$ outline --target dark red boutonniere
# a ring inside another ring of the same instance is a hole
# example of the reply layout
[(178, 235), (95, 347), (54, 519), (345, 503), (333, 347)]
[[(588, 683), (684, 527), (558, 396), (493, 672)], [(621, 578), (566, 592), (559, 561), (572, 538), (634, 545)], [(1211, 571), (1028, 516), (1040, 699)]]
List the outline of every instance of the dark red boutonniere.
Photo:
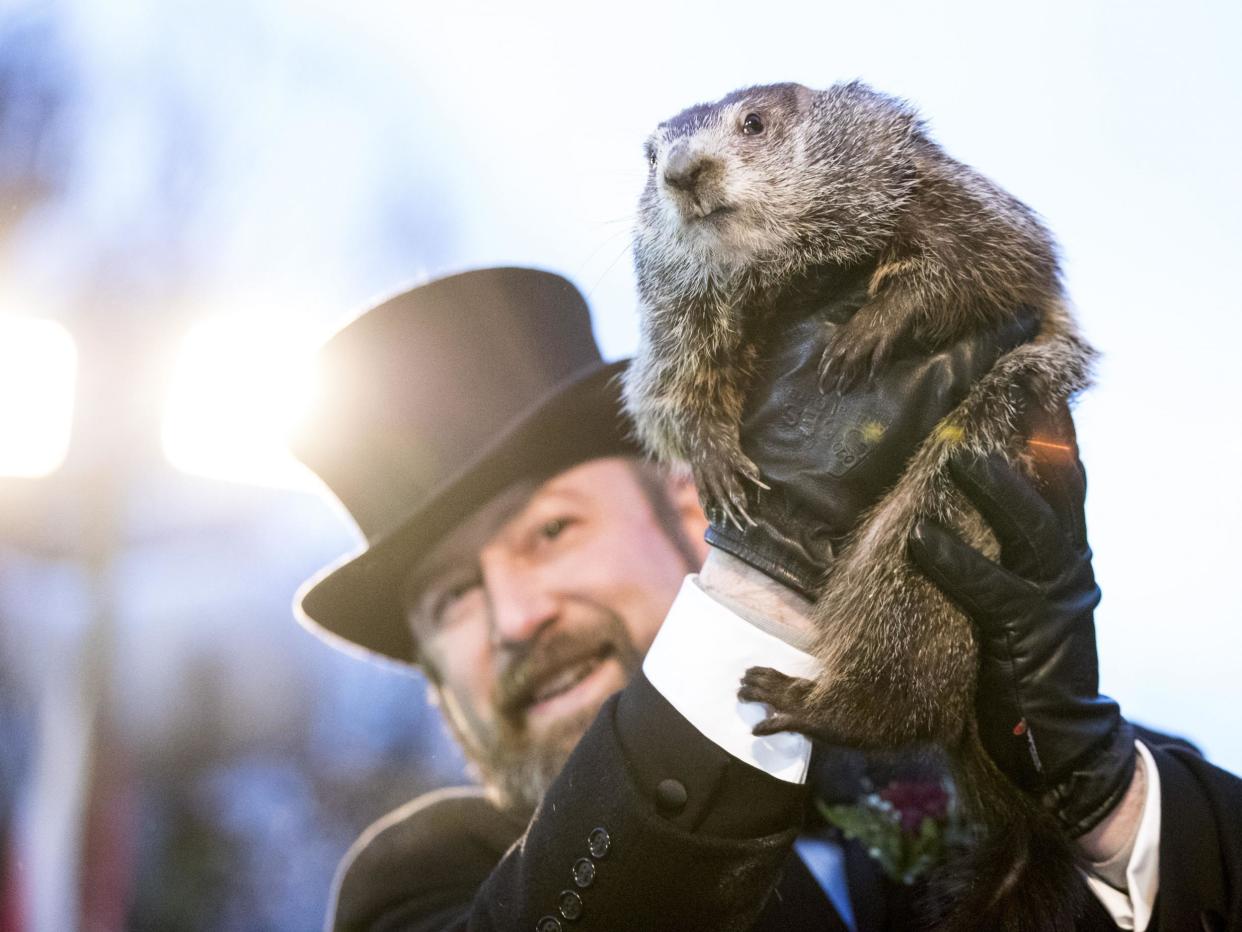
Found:
[(877, 792), (868, 793), (851, 805), (829, 805), (817, 800), (817, 806), (827, 822), (840, 830), (847, 838), (858, 840), (892, 879), (907, 885), (915, 883), (944, 860), (949, 850), (966, 840), (966, 833), (956, 814), (955, 801), (950, 784), (930, 781), (898, 781), (891, 782)]

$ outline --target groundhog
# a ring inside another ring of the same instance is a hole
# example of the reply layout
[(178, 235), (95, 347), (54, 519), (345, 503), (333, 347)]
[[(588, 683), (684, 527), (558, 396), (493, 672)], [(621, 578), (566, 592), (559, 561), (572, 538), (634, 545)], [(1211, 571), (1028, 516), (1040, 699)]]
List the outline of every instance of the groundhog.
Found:
[(990, 557), (999, 552), (994, 536), (949, 480), (945, 463), (957, 452), (998, 453), (1031, 471), (1020, 423), (1024, 404), (1059, 410), (1089, 382), (1093, 352), (1080, 338), (1068, 311), (1053, 238), (1032, 210), (969, 167), (945, 154), (910, 105), (854, 81), (817, 92), (794, 83), (750, 88), (687, 110), (660, 125), (646, 144), (649, 171), (635, 235), (635, 261), (643, 318), (641, 347), (625, 378), (625, 399), (642, 441), (660, 459), (689, 463), (709, 515), (738, 524), (748, 521), (748, 495), (762, 495), (764, 477), (740, 447), (739, 429), (750, 380), (764, 340), (781, 319), (773, 312), (839, 280), (847, 269), (871, 268), (866, 302), (844, 324), (827, 324), (820, 373), (822, 391), (845, 391), (904, 353), (931, 353), (1022, 313), (1037, 315), (1038, 336), (1001, 357), (916, 450), (898, 481), (862, 518), (838, 553), (824, 555), (827, 573), (813, 609), (822, 674), (816, 681), (794, 679), (764, 668), (749, 670), (738, 696), (772, 707), (755, 734), (795, 730), (838, 745), (888, 749), (935, 742), (950, 752), (962, 807), (979, 830), (980, 840), (946, 885), (956, 902), (940, 919), (945, 929), (1072, 929), (1084, 896), (1071, 845), (1047, 814), (1002, 775), (980, 745), (973, 717), (977, 650), (969, 620), (909, 563), (905, 546), (916, 521), (928, 516), (955, 528)]

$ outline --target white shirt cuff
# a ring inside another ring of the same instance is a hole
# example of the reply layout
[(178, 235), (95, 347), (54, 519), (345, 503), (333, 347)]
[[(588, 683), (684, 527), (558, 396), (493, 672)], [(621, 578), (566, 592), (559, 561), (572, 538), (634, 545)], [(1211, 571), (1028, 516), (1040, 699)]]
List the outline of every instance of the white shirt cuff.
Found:
[(1116, 889), (1090, 874), (1086, 875), (1088, 886), (1108, 911), (1119, 928), (1144, 932), (1150, 923), (1158, 890), (1159, 868), (1159, 845), (1161, 826), (1160, 781), (1155, 762), (1149, 751), (1141, 741), (1135, 741), (1136, 748), (1145, 768), (1146, 790), (1143, 812), (1126, 873), (1128, 893)]
[(657, 690), (701, 733), (736, 758), (788, 783), (805, 783), (812, 742), (801, 734), (786, 733), (756, 738), (750, 730), (769, 713), (764, 704), (739, 702), (736, 695), (744, 672), (751, 666), (767, 666), (791, 676), (814, 678), (819, 667), (815, 658), (743, 619), (707, 595), (699, 585), (697, 575), (687, 576), (643, 663), (644, 673)]

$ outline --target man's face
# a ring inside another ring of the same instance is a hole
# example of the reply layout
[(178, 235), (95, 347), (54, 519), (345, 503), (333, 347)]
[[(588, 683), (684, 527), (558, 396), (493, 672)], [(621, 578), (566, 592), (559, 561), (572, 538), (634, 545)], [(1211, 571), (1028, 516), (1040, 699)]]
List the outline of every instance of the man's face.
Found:
[(515, 486), (485, 505), (418, 562), (404, 586), (407, 615), (424, 662), (436, 685), (450, 725), (483, 779), (504, 805), (532, 809), (608, 696), (623, 686), (638, 668), (687, 572), (696, 571), (707, 550), (701, 539), (705, 524), (690, 483), (658, 480), (667, 494), (659, 515), (633, 461), (613, 458), (590, 461), (562, 472), (540, 486)]

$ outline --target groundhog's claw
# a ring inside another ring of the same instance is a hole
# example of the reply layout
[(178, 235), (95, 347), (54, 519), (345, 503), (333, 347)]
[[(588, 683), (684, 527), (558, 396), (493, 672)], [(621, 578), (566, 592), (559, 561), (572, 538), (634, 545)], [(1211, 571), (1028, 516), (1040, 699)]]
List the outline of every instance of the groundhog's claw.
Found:
[(763, 482), (760, 477), (760, 472), (756, 464), (747, 457), (742, 456), (739, 462), (735, 464), (741, 475), (752, 482), (759, 488), (765, 491), (770, 490), (770, 486)]
[(710, 516), (720, 515), (723, 520), (733, 524), (740, 532), (757, 524), (747, 511), (747, 496), (743, 480), (748, 480), (765, 491), (771, 488), (761, 481), (759, 469), (750, 459), (739, 453), (733, 462), (714, 461), (710, 462), (702, 461), (695, 465), (694, 472), (703, 506)]
[(732, 472), (726, 472), (703, 478), (700, 482), (700, 493), (705, 498), (705, 511), (717, 511), (724, 520), (732, 524), (740, 531), (744, 531), (747, 526), (755, 526), (756, 522), (750, 516), (746, 508), (746, 498), (745, 491), (737, 474)]
[(859, 320), (864, 308), (849, 321), (836, 328), (822, 354), (818, 370), (821, 391), (833, 390), (840, 394), (867, 380), (873, 379), (883, 368), (891, 356), (896, 342), (896, 336), (867, 326)]

